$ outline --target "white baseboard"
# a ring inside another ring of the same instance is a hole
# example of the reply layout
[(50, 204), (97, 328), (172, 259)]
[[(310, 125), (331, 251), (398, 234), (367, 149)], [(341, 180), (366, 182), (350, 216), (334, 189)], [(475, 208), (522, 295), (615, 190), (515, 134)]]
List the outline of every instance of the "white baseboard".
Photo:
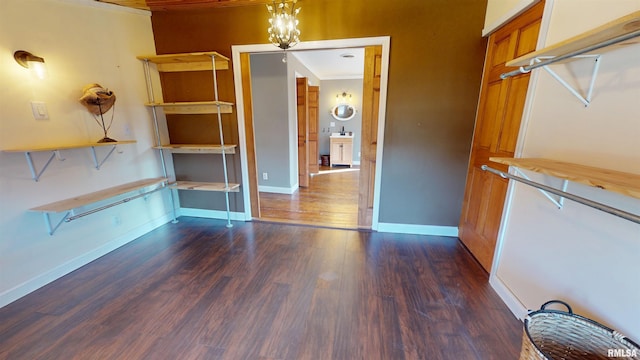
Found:
[(163, 225), (173, 220), (172, 213), (167, 214), (144, 224), (93, 250), (68, 261), (52, 269), (1, 293), (0, 294), (0, 308), (68, 274), (118, 248)]
[(296, 185), (286, 188), (288, 187), (278, 187), (259, 185), (258, 187), (258, 191), (261, 192), (271, 193), (286, 194), (293, 194), (298, 188), (297, 183)]
[(490, 276), (489, 282), (492, 287), (500, 297), (514, 315), (516, 317), (521, 320), (525, 318), (528, 313), (527, 309), (501, 280), (497, 276), (492, 273)]
[[(226, 211), (218, 210), (201, 209), (191, 208), (179, 208), (179, 215), (184, 216), (206, 218), (226, 220), (227, 219), (227, 215)], [(231, 220), (238, 221), (247, 221), (252, 219), (246, 219), (245, 213), (239, 212), (231, 212), (230, 215)]]
[(377, 230), (378, 232), (399, 233), (405, 234), (428, 235), (437, 236), (458, 237), (458, 228), (453, 226), (441, 226), (425, 225), (407, 224), (385, 223), (378, 223)]

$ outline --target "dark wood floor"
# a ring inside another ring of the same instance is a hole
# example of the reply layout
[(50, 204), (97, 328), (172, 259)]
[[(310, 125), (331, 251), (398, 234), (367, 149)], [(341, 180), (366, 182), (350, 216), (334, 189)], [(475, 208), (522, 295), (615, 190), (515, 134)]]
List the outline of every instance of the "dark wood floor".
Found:
[(357, 229), (358, 195), (359, 171), (340, 172), (347, 170), (356, 170), (345, 167), (323, 167), (319, 169), (324, 173), (310, 177), (309, 187), (299, 189), (292, 195), (260, 192), (260, 198), (261, 220), (289, 223), (314, 225), (340, 228)]
[(521, 324), (509, 311), (488, 284), (487, 275), (456, 238), (401, 235), (265, 223), (236, 223), (235, 227), (227, 229), (224, 221), (183, 217), (178, 224), (168, 224), (15, 302), (0, 309), (0, 359), (368, 359), (517, 359), (520, 346)]

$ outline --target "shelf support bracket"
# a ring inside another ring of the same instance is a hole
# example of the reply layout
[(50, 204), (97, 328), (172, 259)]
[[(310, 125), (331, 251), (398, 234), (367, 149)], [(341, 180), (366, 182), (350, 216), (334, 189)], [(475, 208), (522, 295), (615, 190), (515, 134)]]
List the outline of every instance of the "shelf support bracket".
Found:
[[(93, 157), (95, 168), (100, 171), (100, 168), (116, 149), (118, 147), (114, 144), (111, 149), (102, 160), (102, 161), (99, 162), (96, 154), (95, 146), (91, 146), (92, 157)], [(118, 153), (122, 153), (119, 150)]]
[[(583, 96), (547, 65), (543, 65), (542, 68), (579, 100), (583, 103), (585, 107), (588, 107), (591, 101), (594, 86), (598, 71), (600, 66), (601, 60), (601, 55), (579, 55), (574, 58), (594, 58), (594, 64), (591, 76), (589, 87), (587, 91), (587, 95)], [(553, 57), (540, 57), (533, 59), (533, 63), (540, 63), (543, 61), (540, 59), (553, 59)]]
[(36, 170), (31, 154), (31, 152), (25, 152), (25, 156), (30, 170), (32, 175), (32, 179), (36, 182), (38, 182), (41, 176), (50, 164), (55, 156), (60, 162), (65, 160), (60, 154), (59, 150), (54, 150), (45, 164), (41, 170), (39, 171)]
[(52, 227), (52, 225), (50, 217), (50, 213), (47, 212), (43, 213), (44, 218), (45, 222), (49, 235), (51, 235), (52, 236), (62, 223), (67, 221), (68, 217), (71, 213), (71, 211), (69, 211), (65, 213), (65, 214), (56, 225)]
[[(558, 200), (554, 199), (548, 192), (541, 188), (537, 188), (537, 190), (550, 200), (558, 209), (562, 209), (564, 204), (564, 197), (560, 194)], [(514, 171), (521, 177), (529, 181), (532, 181), (528, 176), (517, 167), (513, 167)], [(562, 192), (566, 192), (568, 185), (568, 180), (564, 179), (562, 186)]]

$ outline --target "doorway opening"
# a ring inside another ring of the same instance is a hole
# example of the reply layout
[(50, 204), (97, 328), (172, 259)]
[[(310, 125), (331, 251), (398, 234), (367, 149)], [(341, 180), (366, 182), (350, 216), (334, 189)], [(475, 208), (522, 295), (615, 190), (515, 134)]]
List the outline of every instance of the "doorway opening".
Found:
[[(359, 189), (348, 193), (358, 198), (356, 227), (377, 230), (379, 193), (379, 186), (382, 168), (376, 161), (382, 154), (382, 148), (384, 133), (386, 95), (390, 37), (374, 38), (335, 40), (300, 43), (295, 52), (308, 50), (368, 48), (369, 64), (369, 72), (371, 79), (363, 81), (365, 87), (369, 85), (372, 90), (364, 91), (362, 144), (360, 149), (366, 164), (361, 165), (364, 171), (356, 172), (339, 172), (316, 176), (310, 183), (322, 183), (325, 176), (357, 176), (356, 185)], [(240, 143), (240, 151), (244, 189), (245, 219), (263, 219), (260, 209), (260, 195), (258, 179), (264, 177), (258, 170), (258, 161), (254, 123), (251, 75), (251, 54), (282, 52), (272, 46), (268, 45), (245, 45), (232, 47), (234, 74)], [(288, 134), (290, 147), (300, 147), (299, 134), (290, 129), (297, 129), (296, 123), (297, 119), (296, 109), (289, 107), (288, 112)], [(297, 164), (300, 159), (299, 151), (290, 151), (289, 163)], [(296, 99), (295, 86), (289, 86), (287, 92), (288, 99)], [(327, 214), (318, 213), (320, 221), (316, 225), (333, 225), (322, 222), (328, 218)], [(305, 223), (304, 220), (292, 218), (290, 222)], [(290, 84), (295, 78), (295, 74), (288, 74)], [(330, 195), (338, 196), (336, 190), (326, 191)], [(331, 131), (325, 126), (325, 134)], [(347, 180), (341, 178), (338, 183)]]

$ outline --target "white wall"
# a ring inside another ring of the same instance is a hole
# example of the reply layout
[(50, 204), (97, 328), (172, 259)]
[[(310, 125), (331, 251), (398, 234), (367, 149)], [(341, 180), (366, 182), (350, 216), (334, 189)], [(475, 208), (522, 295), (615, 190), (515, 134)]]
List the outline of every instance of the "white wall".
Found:
[[(147, 100), (142, 65), (134, 56), (155, 53), (149, 13), (83, 0), (1, 0), (0, 5), (0, 148), (7, 149), (34, 146), (94, 142), (102, 137), (102, 130), (78, 101), (84, 84), (96, 82), (116, 92), (115, 121), (108, 135), (119, 140), (136, 139), (136, 144), (118, 146), (122, 153), (114, 153), (98, 171), (94, 167), (89, 148), (61, 151), (65, 161), (54, 160), (38, 182), (33, 181), (23, 153), (0, 153), (0, 307), (168, 221), (168, 192), (153, 193), (146, 201), (141, 198), (61, 225), (53, 236), (48, 236), (42, 214), (27, 211), (33, 207), (145, 178), (162, 176), (156, 152), (151, 149), (153, 138), (149, 111), (142, 104)], [(13, 52), (22, 49), (45, 58), (49, 77), (41, 81), (34, 78), (13, 60)], [(30, 105), (31, 100), (45, 101), (49, 111), (50, 120), (33, 120)], [(32, 154), (37, 167), (41, 169), (50, 153), (40, 152)], [(99, 158), (105, 155), (106, 148), (97, 149)]]
[[(576, 313), (592, 318), (621, 332), (636, 340), (640, 339), (640, 276), (637, 266), (640, 249), (640, 225), (616, 217), (567, 200), (562, 211), (556, 208), (536, 190), (512, 181), (495, 262), (491, 282), (508, 303), (517, 303), (524, 308), (537, 309), (548, 299), (562, 299), (573, 305)], [(586, 108), (566, 90), (542, 70), (535, 70), (529, 92), (530, 115), (525, 115), (518, 146), (522, 157), (541, 157), (640, 174), (640, 45), (636, 44), (603, 54), (591, 105)], [(553, 44), (640, 9), (640, 0), (620, 0), (610, 1), (558, 0), (546, 3), (554, 8), (547, 13), (549, 26), (545, 42)], [(570, 183), (567, 191), (640, 215), (640, 200), (598, 189)], [(584, 93), (591, 74), (592, 60), (583, 60), (567, 65), (551, 65), (555, 70)], [(560, 180), (527, 171), (534, 181), (559, 186)]]
[(492, 32), (511, 19), (527, 9), (536, 3), (537, 3), (541, 0), (488, 0), (483, 31), (483, 35), (486, 35)]

